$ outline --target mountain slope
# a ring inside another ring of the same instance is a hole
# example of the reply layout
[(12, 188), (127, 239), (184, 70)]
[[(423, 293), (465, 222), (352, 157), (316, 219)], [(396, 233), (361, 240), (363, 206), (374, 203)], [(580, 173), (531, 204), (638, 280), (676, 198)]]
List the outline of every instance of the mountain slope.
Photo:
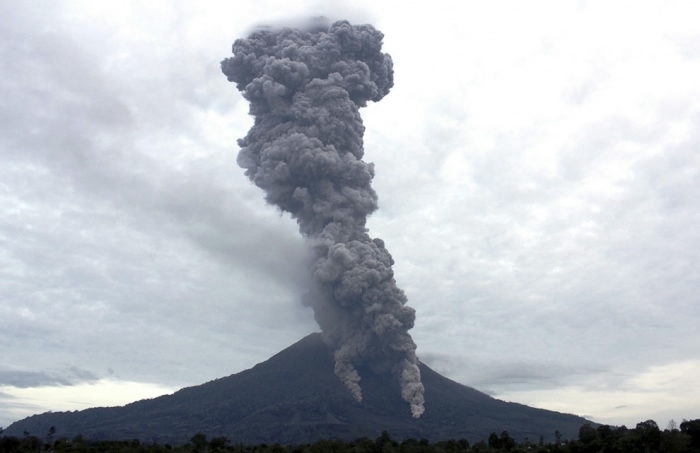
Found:
[(426, 411), (420, 419), (412, 419), (408, 405), (400, 397), (398, 383), (384, 376), (378, 376), (366, 369), (358, 368), (362, 377), (363, 403), (357, 403), (333, 373), (334, 363), (319, 334), (312, 334), (251, 369), (197, 386), (183, 389), (173, 394), (111, 408), (94, 408), (76, 412), (63, 412), (35, 415), (11, 424), (5, 434), (19, 436), (25, 431), (41, 436), (52, 426), (56, 427), (58, 436), (71, 437), (81, 433), (85, 438), (138, 439), (163, 443), (185, 443), (194, 433), (203, 432), (209, 437), (226, 436), (233, 442), (250, 443), (276, 442), (287, 444), (311, 442), (323, 438), (338, 438), (349, 440), (364, 436), (374, 438), (386, 429), (396, 440), (410, 437), (433, 440), (466, 438), (472, 442), (487, 438), (490, 433), (507, 430), (513, 438), (537, 440), (540, 435), (551, 440), (556, 429), (566, 438), (576, 437), (579, 427), (588, 421), (581, 417), (533, 408), (515, 403), (507, 403), (445, 378), (425, 365), (421, 365), (422, 380), (425, 387)]

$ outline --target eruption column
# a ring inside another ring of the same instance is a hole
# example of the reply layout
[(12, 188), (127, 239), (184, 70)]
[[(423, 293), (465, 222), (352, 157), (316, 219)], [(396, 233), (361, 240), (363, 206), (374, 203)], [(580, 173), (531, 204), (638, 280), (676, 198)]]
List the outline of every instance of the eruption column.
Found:
[(400, 382), (402, 398), (409, 403), (414, 418), (424, 413), (424, 388), (421, 382), (415, 344), (408, 332), (414, 325), (416, 311), (405, 305), (408, 299), (395, 283), (392, 267), (394, 262), (381, 239), (371, 239), (366, 228), (367, 216), (377, 209), (377, 196), (371, 185), (375, 166), (362, 160), (364, 127), (359, 112), (368, 102), (381, 100), (393, 85), (393, 65), (390, 55), (381, 52), (383, 34), (369, 25), (355, 26), (340, 20), (329, 27), (320, 25), (307, 29), (259, 30), (233, 44), (233, 56), (222, 61), (222, 70), (250, 103), (250, 114), (255, 117), (254, 124), (245, 138), (239, 140), (240, 150), (238, 163), (253, 182), (265, 191), (267, 201), (292, 214), (311, 247), (315, 262), (310, 266), (316, 288), (303, 301), (313, 309), (326, 343), (335, 351), (335, 373), (359, 402), (362, 398), (359, 375), (355, 366), (366, 365), (378, 373), (391, 373)]

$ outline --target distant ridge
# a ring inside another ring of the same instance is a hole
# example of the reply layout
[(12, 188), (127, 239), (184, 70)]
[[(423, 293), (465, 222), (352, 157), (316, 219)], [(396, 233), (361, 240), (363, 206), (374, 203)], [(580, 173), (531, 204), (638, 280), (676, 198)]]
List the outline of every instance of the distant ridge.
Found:
[(413, 418), (407, 405), (400, 397), (398, 383), (393, 379), (359, 368), (364, 401), (357, 403), (333, 373), (334, 362), (320, 335), (315, 332), (251, 369), (197, 386), (182, 389), (171, 395), (135, 402), (122, 407), (94, 408), (73, 412), (53, 412), (32, 416), (11, 424), (5, 431), (6, 435), (22, 436), (25, 431), (38, 436), (44, 435), (52, 425), (56, 428), (56, 437), (71, 438), (79, 434), (92, 439), (138, 439), (142, 441), (174, 444), (185, 443), (196, 433), (201, 432), (211, 438), (225, 435), (233, 443), (256, 444), (262, 443), (301, 444), (327, 438), (351, 440), (361, 437), (377, 438), (384, 429), (395, 439), (412, 438), (434, 440), (467, 438), (470, 442), (486, 439), (491, 432), (500, 433), (505, 430), (515, 439), (537, 441), (540, 435), (551, 441), (557, 429), (564, 438), (575, 438), (580, 427), (588, 421), (581, 417), (501, 401), (444, 377), (421, 363), (422, 380), (425, 387), (426, 411), (420, 419)]

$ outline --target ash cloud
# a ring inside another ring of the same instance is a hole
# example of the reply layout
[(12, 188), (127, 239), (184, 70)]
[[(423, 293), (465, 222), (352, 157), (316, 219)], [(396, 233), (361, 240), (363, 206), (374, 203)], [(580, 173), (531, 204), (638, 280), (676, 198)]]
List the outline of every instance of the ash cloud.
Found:
[(238, 162), (248, 178), (265, 191), (266, 200), (295, 218), (313, 253), (313, 262), (310, 266), (314, 287), (304, 299), (305, 304), (312, 307), (326, 342), (334, 350), (336, 374), (359, 402), (363, 396), (356, 366), (369, 365), (375, 372), (392, 374), (399, 382), (403, 399), (409, 403), (414, 417), (419, 417), (424, 411), (424, 389), (421, 383), (415, 344), (407, 331), (414, 326), (415, 310), (405, 305), (408, 299), (395, 282), (392, 267), (394, 262), (383, 241), (369, 236), (366, 225), (367, 217), (377, 209), (377, 196), (371, 185), (375, 166), (362, 160), (364, 127), (358, 109), (382, 99), (393, 85), (393, 65), (390, 55), (381, 52), (383, 34), (370, 25), (352, 25), (345, 20), (326, 25), (318, 19), (303, 28), (279, 28), (259, 29), (233, 44), (233, 56), (222, 61), (222, 71), (250, 103), (250, 113), (256, 120), (245, 138), (239, 140)]

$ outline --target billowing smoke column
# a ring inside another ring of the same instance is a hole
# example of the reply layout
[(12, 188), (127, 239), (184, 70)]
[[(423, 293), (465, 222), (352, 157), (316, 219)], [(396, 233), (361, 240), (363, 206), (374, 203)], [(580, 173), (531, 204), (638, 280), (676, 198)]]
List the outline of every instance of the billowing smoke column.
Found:
[(381, 100), (393, 85), (393, 66), (390, 56), (381, 52), (383, 34), (369, 25), (355, 26), (340, 20), (329, 27), (317, 24), (307, 29), (258, 30), (245, 39), (234, 41), (233, 56), (222, 61), (222, 70), (250, 103), (250, 112), (256, 120), (245, 138), (239, 140), (240, 150), (238, 163), (253, 182), (265, 191), (267, 201), (292, 214), (311, 246), (315, 261), (311, 267), (315, 288), (303, 301), (313, 309), (326, 343), (335, 351), (335, 373), (359, 402), (362, 397), (357, 365), (368, 365), (377, 373), (392, 373), (400, 382), (402, 398), (409, 403), (414, 418), (424, 413), (424, 392), (413, 341), (408, 332), (414, 325), (415, 311), (405, 305), (407, 299), (393, 278), (393, 260), (382, 240), (370, 238), (366, 225), (367, 216), (377, 209), (377, 196), (371, 185), (375, 166), (362, 160), (364, 127), (358, 110), (369, 102)]

